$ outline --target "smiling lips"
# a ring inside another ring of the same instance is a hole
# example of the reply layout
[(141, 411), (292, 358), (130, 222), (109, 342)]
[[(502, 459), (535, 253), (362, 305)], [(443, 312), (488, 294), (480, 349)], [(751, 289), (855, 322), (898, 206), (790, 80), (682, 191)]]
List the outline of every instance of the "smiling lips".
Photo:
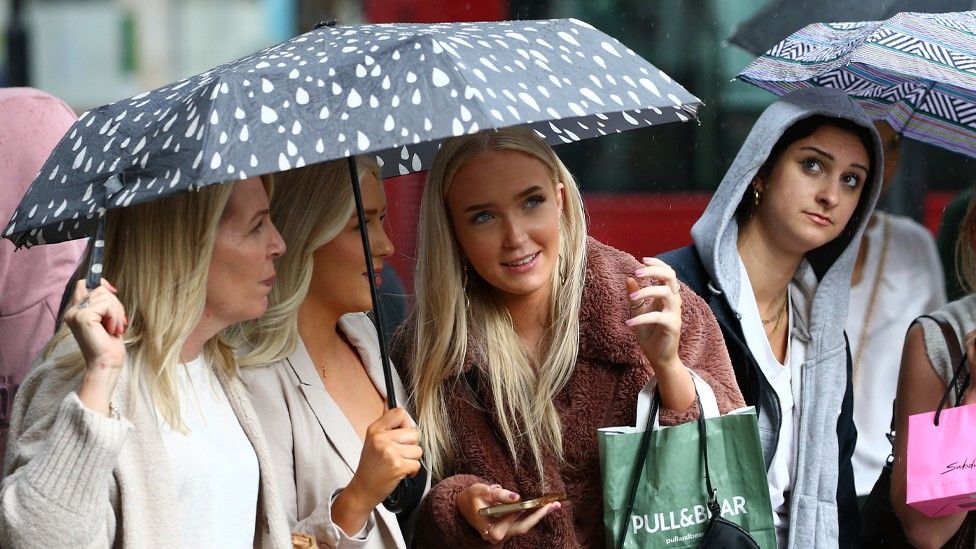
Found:
[(519, 273), (526, 272), (530, 270), (536, 263), (541, 254), (541, 251), (518, 258), (514, 261), (501, 263), (506, 269)]
[(271, 276), (261, 281), (261, 284), (270, 288), (272, 287), (276, 278), (276, 274)]
[(832, 218), (822, 215), (811, 212), (805, 211), (804, 214), (812, 221), (816, 224), (822, 226), (829, 226), (833, 224)]

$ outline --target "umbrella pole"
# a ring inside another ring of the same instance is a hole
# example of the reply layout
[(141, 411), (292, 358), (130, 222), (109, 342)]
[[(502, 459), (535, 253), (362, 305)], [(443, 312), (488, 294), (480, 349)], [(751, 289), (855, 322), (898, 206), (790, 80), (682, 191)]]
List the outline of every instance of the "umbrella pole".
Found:
[[(367, 270), (375, 319), (375, 324), (380, 350), (387, 396), (388, 409), (394, 409), (397, 405), (392, 374), (392, 369), (383, 328), (382, 314), (378, 289), (375, 284), (375, 275), (372, 263), (372, 257), (359, 182), (359, 176), (355, 158), (347, 157), (353, 191), (359, 228)], [(427, 470), (422, 465), (420, 470), (415, 476), (402, 479), (392, 493), (382, 503), (390, 512), (407, 516), (418, 506), (423, 495), (427, 480)]]
[(89, 269), (86, 278), (86, 287), (89, 291), (98, 288), (101, 282), (101, 275), (103, 268), (104, 236), (106, 220), (106, 216), (103, 210), (99, 217), (96, 228), (96, 232), (92, 239), (90, 253), (88, 260)]
[(387, 404), (389, 409), (394, 409), (397, 405), (392, 374), (392, 368), (388, 353), (383, 324), (379, 293), (375, 283), (375, 273), (373, 268), (371, 250), (359, 183), (359, 176), (355, 158), (351, 156), (347, 158), (350, 173), (361, 240), (364, 254), (372, 301), (375, 324), (380, 350), (387, 396)]

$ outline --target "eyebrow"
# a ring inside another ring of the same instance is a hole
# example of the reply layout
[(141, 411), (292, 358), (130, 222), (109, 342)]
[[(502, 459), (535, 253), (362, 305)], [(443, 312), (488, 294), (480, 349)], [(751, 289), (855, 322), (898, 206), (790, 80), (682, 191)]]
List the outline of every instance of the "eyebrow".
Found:
[(251, 220), (252, 223), (258, 219), (259, 218), (269, 214), (270, 210), (266, 208), (255, 213)]
[[(805, 146), (800, 148), (803, 150), (810, 150), (815, 152), (827, 158), (832, 161), (836, 160), (834, 156), (826, 151), (813, 146)], [(853, 163), (852, 167), (858, 168), (864, 171), (865, 173), (869, 173), (868, 168), (862, 165), (857, 163)]]
[[(534, 185), (516, 195), (515, 199), (520, 199), (532, 194), (542, 191), (542, 187), (539, 185)], [(486, 209), (493, 205), (492, 203), (478, 203), (480, 204), (475, 204), (468, 207), (464, 210), (464, 213)]]

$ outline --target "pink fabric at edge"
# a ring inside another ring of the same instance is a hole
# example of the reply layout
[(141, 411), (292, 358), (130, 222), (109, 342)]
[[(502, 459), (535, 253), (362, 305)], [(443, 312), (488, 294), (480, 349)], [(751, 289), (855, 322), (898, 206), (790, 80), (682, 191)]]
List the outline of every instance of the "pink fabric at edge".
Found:
[[(17, 251), (8, 239), (0, 239), (0, 456), (5, 453), (10, 411), (15, 391), (40, 350), (53, 334), (56, 316), (65, 285), (76, 266), (85, 246), (84, 240), (52, 245), (42, 245)], [(31, 183), (50, 153), (76, 119), (74, 112), (61, 101), (39, 90), (28, 88), (2, 88), (0, 92), (0, 231), (4, 228)]]

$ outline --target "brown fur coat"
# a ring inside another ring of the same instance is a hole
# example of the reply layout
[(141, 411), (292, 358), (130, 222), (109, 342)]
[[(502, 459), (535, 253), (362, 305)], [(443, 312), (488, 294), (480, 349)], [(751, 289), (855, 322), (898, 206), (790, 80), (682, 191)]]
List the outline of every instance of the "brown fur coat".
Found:
[[(630, 316), (625, 279), (641, 266), (632, 256), (589, 239), (586, 280), (580, 315), (580, 348), (575, 372), (554, 402), (562, 421), (563, 463), (550, 456), (545, 462), (546, 492), (565, 491), (569, 498), (558, 511), (551, 513), (525, 535), (508, 540), (504, 546), (534, 548), (603, 547), (602, 501), (596, 429), (635, 424), (637, 394), (654, 375), (631, 330), (623, 321)], [(470, 352), (460, 381), (448, 395), (448, 409), (452, 411), (451, 426), (457, 444), (456, 457), (449, 465), (450, 475), (439, 481), (429, 492), (418, 511), (414, 543), (416, 547), (469, 547), (486, 546), (479, 533), (469, 526), (456, 508), (455, 497), (473, 483), (498, 484), (519, 493), (526, 500), (544, 493), (529, 455), (520, 456), (517, 471), (496, 426), (493, 398), (483, 381), (475, 354)], [(682, 334), (678, 357), (713, 387), (722, 414), (745, 404), (737, 386), (721, 332), (706, 303), (682, 284)], [(412, 331), (408, 325), (399, 335), (394, 358), (408, 378), (411, 366), (405, 361)], [(682, 412), (664, 411), (661, 423), (674, 425), (697, 417), (697, 407)]]

